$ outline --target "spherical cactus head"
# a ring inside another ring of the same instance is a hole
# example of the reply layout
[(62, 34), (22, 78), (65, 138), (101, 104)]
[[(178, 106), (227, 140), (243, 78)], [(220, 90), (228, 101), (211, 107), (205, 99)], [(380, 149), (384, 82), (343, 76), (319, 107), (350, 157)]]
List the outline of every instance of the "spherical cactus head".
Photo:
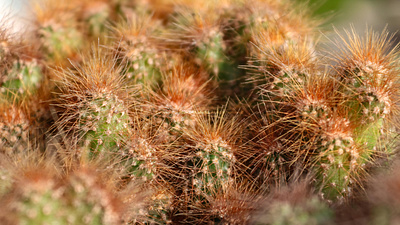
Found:
[(90, 155), (108, 151), (112, 152), (124, 145), (125, 140), (130, 128), (129, 108), (133, 105), (134, 90), (123, 82), (124, 80), (119, 73), (121, 68), (115, 66), (115, 59), (106, 53), (104, 49), (93, 50), (92, 55), (84, 56), (83, 61), (81, 65), (75, 65), (75, 71), (71, 70), (64, 70), (59, 73), (60, 81), (58, 84), (60, 91), (60, 97), (57, 105), (62, 109), (60, 118), (56, 124), (66, 132), (70, 132), (77, 138), (79, 142), (90, 147)]
[(85, 26), (88, 31), (89, 35), (96, 38), (107, 34), (106, 24), (110, 22), (109, 20), (112, 15), (112, 8), (115, 7), (112, 2), (108, 0), (94, 1), (89, 0), (82, 3), (81, 7), (83, 8), (82, 13)]
[(214, 13), (210, 13), (213, 7), (208, 7), (200, 8), (196, 8), (180, 7), (177, 11), (177, 15), (175, 18), (175, 33), (179, 33), (181, 35), (170, 37), (176, 40), (178, 46), (184, 46), (188, 52), (187, 58), (191, 58), (196, 64), (206, 69), (213, 77), (217, 79), (220, 72), (226, 72), (221, 70), (224, 66), (228, 65), (228, 57), (225, 55), (226, 45), (224, 41), (224, 34), (223, 34), (219, 16)]
[(15, 103), (9, 103), (6, 99), (6, 102), (0, 102), (0, 152), (10, 155), (15, 154), (25, 154), (26, 150), (30, 147), (30, 137), (33, 132), (33, 122), (30, 117), (29, 112), (23, 105)]
[(388, 121), (394, 122), (397, 118), (399, 110), (396, 103), (400, 97), (399, 88), (400, 82), (398, 74), (399, 73), (398, 52), (398, 46), (392, 47), (393, 35), (389, 35), (388, 31), (385, 28), (380, 34), (376, 33), (371, 30), (367, 30), (364, 37), (357, 36), (353, 28), (349, 31), (345, 29), (345, 35), (340, 35), (336, 44), (341, 54), (337, 53), (331, 53), (338, 63), (337, 68), (339, 79), (343, 85), (343, 96), (347, 99), (347, 104), (353, 111), (353, 115), (362, 125), (366, 125), (377, 122), (381, 119)]
[(278, 48), (283, 45), (286, 41), (298, 41), (306, 37), (314, 37), (318, 35), (317, 29), (324, 21), (315, 17), (310, 6), (304, 3), (299, 3), (284, 1), (277, 2), (275, 1), (259, 1), (253, 2), (249, 1), (245, 1), (245, 5), (250, 9), (248, 18), (249, 22), (248, 25), (253, 33), (265, 32), (263, 36), (265, 37), (266, 41), (269, 41), (268, 45)]
[(181, 127), (193, 123), (192, 116), (197, 110), (205, 110), (213, 104), (215, 98), (213, 94), (213, 91), (215, 87), (213, 82), (209, 79), (207, 74), (195, 67), (189, 64), (179, 64), (170, 71), (163, 74), (162, 81), (162, 86), (155, 92), (151, 92), (149, 101), (153, 103), (154, 105), (152, 110), (162, 117), (162, 121), (169, 125), (166, 125), (172, 127), (180, 133)]
[(113, 28), (114, 34), (115, 32), (114, 38), (117, 42), (116, 49), (121, 55), (121, 60), (127, 65), (121, 73), (130, 81), (134, 83), (141, 84), (145, 86), (149, 86), (153, 88), (160, 84), (161, 80), (161, 72), (166, 69), (167, 63), (170, 59), (167, 59), (165, 53), (162, 48), (160, 43), (155, 36), (157, 28), (162, 26), (160, 24), (153, 20), (151, 16), (140, 14), (136, 15), (130, 17), (118, 24)]
[(188, 140), (193, 149), (193, 155), (189, 164), (189, 169), (193, 171), (192, 178), (192, 183), (195, 195), (200, 202), (207, 201), (207, 196), (213, 197), (219, 192), (223, 191), (229, 187), (230, 183), (234, 181), (236, 165), (239, 164), (235, 155), (240, 147), (240, 130), (243, 124), (239, 117), (231, 116), (227, 115), (226, 107), (215, 112), (196, 112), (193, 125), (184, 129), (184, 135)]
[(83, 34), (79, 28), (80, 25), (77, 18), (78, 12), (76, 5), (80, 5), (78, 3), (68, 2), (64, 0), (56, 2), (51, 0), (44, 0), (40, 1), (36, 1), (32, 7), (35, 18), (35, 24), (37, 28), (37, 35), (41, 44), (42, 49), (48, 61), (55, 63), (67, 64), (66, 58), (76, 58), (76, 51), (83, 46), (84, 41)]
[(24, 155), (13, 155), (2, 159), (2, 167), (6, 168), (10, 175), (11, 189), (8, 190), (1, 200), (2, 213), (0, 215), (2, 221), (12, 222), (12, 224), (52, 223), (57, 220), (57, 214), (61, 209), (59, 199), (60, 195), (53, 192), (58, 184), (57, 177), (60, 173), (59, 167), (54, 158), (44, 156), (36, 150), (26, 151)]
[(255, 223), (266, 224), (286, 224), (290, 225), (299, 224), (332, 224), (331, 221), (334, 213), (325, 202), (319, 199), (317, 195), (313, 194), (310, 183), (310, 181), (307, 177), (306, 179), (287, 184), (287, 186), (277, 187), (264, 199), (265, 203), (260, 205), (259, 214), (253, 217)]
[(1, 98), (5, 98), (12, 102), (17, 101), (21, 101), (37, 93), (44, 79), (43, 68), (39, 59), (37, 50), (33, 47), (27, 45), (21, 41), (16, 37), (3, 33), (5, 34), (0, 34), (0, 42), (2, 43), (0, 46), (0, 92)]

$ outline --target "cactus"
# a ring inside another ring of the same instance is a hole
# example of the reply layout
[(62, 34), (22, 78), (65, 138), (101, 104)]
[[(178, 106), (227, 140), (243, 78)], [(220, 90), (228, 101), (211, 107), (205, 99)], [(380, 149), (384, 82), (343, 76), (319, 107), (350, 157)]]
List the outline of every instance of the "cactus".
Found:
[[(124, 0), (78, 1), (41, 0), (33, 5), (34, 21), (31, 32), (11, 35), (5, 25), (0, 27), (0, 152), (0, 220), (10, 224), (207, 224), (329, 224), (342, 214), (332, 215), (332, 210), (344, 209), (347, 204), (363, 198), (365, 183), (383, 158), (390, 162), (396, 155), (399, 92), (398, 47), (391, 47), (391, 38), (385, 29), (380, 35), (369, 30), (363, 39), (351, 31), (339, 37), (329, 57), (321, 57), (317, 31), (321, 23), (305, 5), (298, 6), (289, 0), (223, 0), (219, 1), (159, 0), (128, 1)], [(387, 206), (397, 206), (379, 198), (368, 206), (370, 211), (378, 215), (377, 220), (390, 223), (391, 216)], [(305, 175), (307, 179), (307, 188), (300, 182)], [(97, 46), (90, 48), (90, 41), (97, 41)]]
[(286, 203), (274, 203), (271, 207), (268, 217), (270, 217), (266, 221), (262, 221), (260, 224), (282, 225), (301, 224), (327, 224), (328, 219), (332, 214), (329, 210), (327, 206), (316, 197), (313, 197), (299, 206)]
[(144, 222), (156, 224), (168, 224), (172, 223), (171, 219), (172, 203), (172, 195), (170, 192), (169, 194), (167, 190), (157, 190), (151, 197), (150, 203), (148, 208), (147, 209), (147, 219), (142, 222)]
[[(166, 68), (166, 61), (165, 56), (160, 47), (153, 36), (158, 26), (161, 26), (153, 21), (150, 16), (135, 16), (135, 15), (125, 21), (120, 23), (114, 28), (117, 34), (114, 38), (118, 41), (117, 46), (117, 50), (121, 53), (122, 61), (126, 61), (126, 66), (122, 72), (122, 74), (135, 83), (139, 83), (153, 87), (160, 84), (161, 72)], [(152, 22), (152, 27), (148, 26)]]
[(92, 174), (82, 174), (82, 171), (77, 172), (69, 178), (67, 183), (60, 186), (61, 178), (53, 177), (49, 177), (41, 171), (41, 175), (31, 171), (26, 173), (24, 177), (19, 178), (22, 183), (15, 186), (14, 200), (10, 204), (14, 210), (16, 219), (19, 224), (52, 224), (56, 223), (63, 224), (118, 224), (120, 219), (117, 210), (119, 210), (117, 204), (113, 205), (116, 200), (108, 191), (99, 185), (94, 183), (96, 180)]
[(34, 13), (36, 17), (37, 35), (40, 41), (47, 60), (58, 63), (65, 63), (65, 58), (70, 57), (75, 57), (76, 51), (83, 46), (84, 40), (83, 34), (80, 31), (78, 21), (76, 17), (77, 13), (76, 9), (74, 9), (72, 4), (68, 4), (65, 0), (57, 3), (51, 0), (43, 0), (43, 2), (34, 5)]
[(173, 176), (173, 172), (168, 165), (169, 161), (173, 161), (172, 156), (176, 156), (173, 147), (174, 147), (172, 141), (168, 137), (168, 130), (158, 126), (156, 121), (157, 117), (151, 117), (147, 119), (143, 119), (140, 113), (136, 112), (136, 116), (133, 116), (133, 132), (127, 144), (128, 150), (128, 166), (132, 179), (138, 179), (149, 184), (154, 184), (163, 180), (169, 176)]
[[(115, 170), (116, 160), (98, 160), (80, 161), (70, 158), (73, 154), (69, 154), (61, 161), (54, 156), (42, 155), (38, 149), (30, 149), (27, 154), (16, 157), (14, 156), (3, 158), (1, 162), (2, 172), (4, 168), (10, 174), (8, 182), (12, 185), (2, 197), (0, 201), (2, 203), (0, 217), (2, 221), (15, 224), (121, 224), (125, 219), (127, 223), (129, 218), (141, 218), (140, 212), (145, 204), (146, 192), (138, 193), (138, 186), (133, 183), (129, 185), (122, 185), (120, 176), (125, 175), (125, 169)], [(67, 167), (66, 162), (70, 163)]]
[(44, 78), (42, 67), (39, 63), (34, 51), (29, 46), (25, 46), (22, 42), (13, 39), (13, 37), (9, 35), (4, 31), (0, 40), (2, 44), (0, 47), (0, 93), (2, 97), (7, 98), (11, 101), (20, 101), (36, 93), (41, 85)]
[(342, 35), (340, 37), (347, 46), (340, 48), (344, 55), (335, 57), (341, 62), (338, 67), (339, 78), (343, 85), (343, 94), (346, 98), (348, 107), (352, 110), (352, 117), (362, 125), (357, 128), (359, 136), (367, 145), (368, 149), (375, 150), (381, 148), (385, 145), (383, 137), (391, 135), (393, 125), (387, 125), (392, 122), (397, 112), (397, 106), (394, 102), (398, 99), (399, 95), (397, 91), (399, 83), (397, 64), (397, 46), (391, 49), (390, 44), (392, 38), (385, 29), (381, 34), (375, 33), (367, 30), (365, 38), (360, 38), (354, 33), (346, 32), (349, 40), (347, 42)]
[(7, 213), (0, 215), (2, 221), (13, 222), (12, 224), (18, 224), (43, 223), (57, 220), (54, 210), (60, 210), (60, 205), (57, 199), (60, 195), (54, 194), (50, 191), (56, 184), (53, 179), (57, 176), (58, 172), (54, 159), (42, 160), (45, 159), (36, 152), (32, 151), (26, 151), (25, 154), (17, 157), (14, 155), (10, 155), (10, 157), (4, 157), (2, 161), (2, 169), (7, 171), (9, 174), (7, 182), (11, 184), (11, 188), (7, 190), (1, 201), (2, 201), (2, 211)]
[(229, 118), (225, 110), (227, 109), (222, 109), (215, 112), (209, 112), (199, 113), (195, 115), (195, 121), (194, 126), (185, 128), (184, 133), (191, 144), (193, 149), (193, 155), (187, 165), (192, 172), (191, 177), (192, 186), (194, 193), (192, 197), (195, 202), (204, 202), (201, 204), (207, 205), (208, 198), (215, 197), (218, 192), (224, 193), (224, 192), (234, 180), (235, 174), (235, 169), (238, 163), (235, 155), (239, 152), (240, 146), (239, 131), (241, 127), (241, 122), (238, 117)]
[(62, 80), (59, 84), (61, 92), (59, 106), (66, 109), (62, 114), (57, 124), (60, 128), (72, 133), (77, 136), (79, 142), (91, 147), (90, 148), (89, 156), (108, 152), (123, 145), (130, 128), (129, 108), (132, 103), (130, 99), (133, 90), (127, 87), (122, 83), (123, 79), (119, 76), (120, 68), (113, 67), (113, 59), (103, 58), (101, 50), (96, 50), (89, 59), (84, 61), (82, 67), (76, 67), (78, 74), (70, 70), (63, 71), (60, 75)]
[(226, 189), (222, 191), (218, 191), (213, 197), (209, 196), (208, 199), (210, 206), (209, 208), (203, 211), (204, 216), (206, 221), (210, 221), (210, 223), (221, 224), (252, 224), (253, 217), (256, 212), (264, 199), (264, 197), (261, 190), (243, 180), (246, 179), (238, 179), (229, 184)]
[(10, 164), (7, 159), (9, 158), (1, 153), (0, 169), (0, 197), (2, 197), (10, 191), (13, 186), (12, 172), (10, 169)]
[(356, 182), (363, 176), (363, 165), (368, 159), (367, 155), (368, 151), (360, 146), (354, 139), (353, 126), (348, 119), (344, 118), (340, 113), (334, 113), (332, 116), (321, 123), (323, 131), (317, 142), (319, 149), (319, 153), (316, 157), (319, 180), (324, 198), (330, 200), (339, 200), (343, 199), (343, 196), (349, 196), (352, 192), (352, 184)]
[(333, 224), (332, 220), (333, 212), (326, 203), (320, 200), (317, 196), (313, 195), (308, 183), (310, 181), (306, 179), (298, 181), (277, 189), (264, 199), (265, 203), (260, 205), (259, 211), (254, 218), (253, 223), (256, 224), (286, 225), (295, 224)]
[[(384, 154), (389, 154), (388, 141), (387, 137), (390, 133), (393, 125), (386, 127), (385, 123), (391, 121), (390, 117), (396, 113), (396, 107), (391, 103), (398, 98), (397, 88), (393, 89), (398, 83), (394, 57), (394, 52), (385, 53), (389, 47), (387, 44), (388, 39), (385, 30), (380, 36), (369, 31), (365, 39), (360, 39), (353, 32), (352, 36), (348, 33), (349, 39), (349, 48), (343, 49), (343, 52), (352, 52), (352, 54), (346, 55), (339, 67), (340, 79), (342, 87), (337, 89), (345, 89), (341, 92), (344, 96), (345, 102), (350, 111), (344, 115), (343, 122), (336, 121), (338, 117), (332, 117), (329, 122), (331, 127), (336, 126), (335, 133), (340, 133), (342, 137), (338, 136), (334, 142), (324, 142), (332, 152), (325, 162), (330, 161), (325, 168), (324, 176), (333, 178), (329, 189), (340, 192), (351, 192), (350, 184), (355, 182), (359, 177), (363, 177), (363, 165), (374, 162), (374, 155), (381, 151)], [(375, 64), (369, 60), (374, 60), (382, 64)], [(350, 123), (359, 123), (358, 127)], [(331, 166), (333, 162), (336, 166)], [(378, 70), (377, 66), (381, 66)], [(344, 183), (340, 182), (340, 178)]]
[(2, 79), (4, 81), (1, 86), (2, 94), (4, 94), (10, 98), (14, 98), (22, 95), (29, 95), (37, 91), (43, 79), (43, 75), (42, 70), (38, 63), (34, 61), (28, 62), (30, 61), (16, 61), (10, 69), (3, 72), (8, 75)]
[(5, 103), (0, 104), (0, 152), (4, 153), (9, 155), (19, 153), (23, 153), (28, 146), (29, 148), (29, 140), (31, 132), (32, 121), (30, 120), (29, 115), (23, 107), (15, 104)]
[(102, 35), (106, 34), (107, 28), (106, 30), (106, 25), (109, 21), (112, 13), (112, 10), (115, 6), (108, 0), (105, 0), (101, 1), (85, 1), (82, 5), (83, 10), (82, 15), (83, 13), (83, 19), (84, 23), (87, 27), (88, 33), (89, 31), (90, 36), (96, 37), (100, 37)]
[(187, 47), (193, 58), (192, 59), (196, 64), (206, 69), (212, 76), (212, 78), (224, 80), (232, 80), (236, 78), (234, 73), (237, 72), (232, 62), (228, 58), (225, 53), (226, 51), (226, 45), (224, 39), (224, 33), (222, 32), (221, 21), (217, 14), (210, 14), (209, 11), (218, 11), (218, 5), (213, 7), (210, 5), (194, 10), (183, 7), (178, 11), (175, 19), (174, 26), (175, 32), (180, 33), (179, 37), (182, 39), (177, 42), (180, 47), (183, 43)]
[(215, 87), (213, 82), (207, 78), (207, 74), (202, 71), (197, 69), (192, 66), (184, 64), (181, 64), (176, 66), (169, 72), (163, 74), (162, 85), (156, 92), (151, 92), (149, 101), (151, 104), (149, 111), (160, 117), (162, 123), (166, 123), (168, 127), (172, 127), (171, 131), (178, 134), (182, 132), (182, 128), (186, 126), (194, 123), (193, 116), (197, 111), (203, 111), (212, 105), (214, 98), (213, 92)]

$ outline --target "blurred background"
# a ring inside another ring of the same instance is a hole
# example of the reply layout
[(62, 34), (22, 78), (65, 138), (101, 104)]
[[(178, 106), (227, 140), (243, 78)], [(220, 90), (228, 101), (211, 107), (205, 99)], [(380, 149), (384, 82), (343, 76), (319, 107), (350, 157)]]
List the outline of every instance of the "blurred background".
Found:
[[(293, 0), (303, 3), (309, 4), (315, 11), (315, 15), (329, 20), (324, 26), (324, 30), (332, 30), (332, 25), (341, 30), (344, 28), (349, 28), (351, 23), (356, 28), (357, 32), (361, 34), (365, 31), (367, 25), (375, 30), (379, 32), (386, 26), (392, 34), (396, 32), (400, 29), (400, 0)], [(17, 31), (23, 27), (29, 27), (27, 23), (29, 16), (29, 6), (28, 2), (33, 0), (0, 0), (0, 18), (7, 17), (12, 19), (12, 27)], [(400, 35), (397, 34), (397, 40), (400, 40)]]
[(367, 26), (372, 28), (376, 31), (382, 31), (386, 26), (391, 33), (397, 32), (400, 28), (400, 0), (294, 0), (301, 2), (310, 4), (315, 10), (315, 15), (324, 18), (328, 18), (328, 22), (325, 26), (325, 28), (330, 29), (334, 26), (340, 30), (344, 28), (349, 28), (350, 25), (354, 25), (358, 33), (365, 31)]

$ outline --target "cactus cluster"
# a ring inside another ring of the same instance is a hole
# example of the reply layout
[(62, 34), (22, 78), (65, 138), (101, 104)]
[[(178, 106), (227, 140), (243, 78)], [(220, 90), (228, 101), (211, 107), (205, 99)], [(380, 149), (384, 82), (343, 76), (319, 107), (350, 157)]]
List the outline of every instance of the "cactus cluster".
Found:
[(7, 224), (320, 224), (347, 222), (355, 215), (361, 214), (375, 223), (396, 224), (399, 208), (395, 175), (387, 175), (382, 179), (373, 178), (376, 174), (389, 173), (396, 156), (400, 92), (399, 47), (392, 45), (393, 37), (385, 29), (380, 34), (368, 29), (364, 38), (353, 31), (337, 32), (332, 49), (323, 49), (320, 44), (324, 39), (317, 30), (324, 21), (314, 16), (306, 4), (298, 4), (290, 0), (215, 0), (200, 1), (178, 0), (96, 0), (80, 1), (32, 0), (33, 26), (29, 31), (13, 34), (2, 24), (0, 30), (0, 219)]

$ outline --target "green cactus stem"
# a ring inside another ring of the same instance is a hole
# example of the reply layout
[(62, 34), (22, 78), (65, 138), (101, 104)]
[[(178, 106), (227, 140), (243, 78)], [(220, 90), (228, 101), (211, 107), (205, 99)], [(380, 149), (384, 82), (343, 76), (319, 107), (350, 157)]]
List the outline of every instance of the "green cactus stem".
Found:
[(61, 115), (56, 124), (63, 130), (74, 135), (75, 139), (81, 144), (89, 147), (88, 156), (91, 158), (100, 154), (107, 154), (123, 147), (130, 131), (130, 124), (129, 109), (132, 103), (131, 99), (134, 94), (134, 89), (127, 87), (119, 73), (121, 68), (115, 68), (113, 63), (115, 59), (109, 58), (109, 55), (102, 55), (102, 49), (97, 49), (93, 55), (86, 58), (81, 66), (76, 66), (78, 73), (74, 71), (68, 70), (61, 71), (59, 75), (61, 79), (58, 84), (60, 89), (60, 97), (57, 105), (65, 110), (60, 111)]
[(91, 151), (95, 154), (110, 150), (116, 147), (120, 147), (123, 143), (124, 136), (128, 134), (130, 119), (123, 101), (118, 99), (118, 97), (112, 94), (100, 94), (97, 96), (93, 96), (87, 99), (79, 110), (81, 114), (79, 120), (79, 124), (77, 129), (81, 131), (83, 135), (83, 139), (90, 147)]
[(195, 171), (195, 175), (192, 182), (196, 192), (199, 194), (204, 193), (207, 195), (213, 196), (217, 190), (224, 189), (224, 186), (228, 184), (230, 180), (232, 173), (232, 165), (234, 161), (234, 157), (232, 153), (227, 149), (218, 145), (214, 146), (210, 146), (210, 149), (199, 149), (196, 154), (193, 161), (193, 167)]
[(365, 37), (360, 37), (353, 32), (345, 31), (348, 37), (347, 41), (343, 36), (339, 36), (344, 43), (343, 46), (338, 44), (341, 51), (342, 55), (335, 57), (339, 63), (337, 68), (338, 74), (338, 78), (342, 84), (342, 91), (343, 97), (346, 101), (346, 105), (351, 111), (353, 119), (361, 125), (356, 129), (361, 138), (366, 144), (370, 150), (375, 150), (383, 148), (387, 145), (385, 137), (391, 136), (392, 128), (396, 126), (395, 121), (398, 114), (398, 107), (396, 103), (399, 96), (399, 85), (400, 85), (398, 65), (398, 46), (392, 48), (390, 44), (392, 40), (392, 36), (385, 30), (380, 34), (367, 30)]
[(354, 185), (364, 176), (363, 169), (366, 163), (372, 162), (372, 152), (359, 143), (355, 133), (354, 124), (351, 124), (350, 120), (338, 114), (334, 114), (326, 119), (321, 121), (320, 124), (322, 131), (316, 143), (318, 154), (315, 156), (316, 168), (318, 179), (318, 185), (321, 189), (324, 199), (331, 201), (341, 201), (347, 197), (352, 195)]
[[(220, 19), (217, 15), (211, 15), (207, 13), (213, 10), (211, 6), (209, 9), (193, 9), (181, 8), (176, 16), (173, 29), (180, 34), (178, 38), (180, 38), (178, 46), (182, 47), (186, 47), (190, 55), (186, 56), (192, 58), (195, 63), (208, 71), (213, 79), (228, 81), (231, 81), (237, 78), (238, 71), (234, 62), (231, 61), (227, 55), (227, 49)], [(172, 39), (178, 39), (175, 35)]]
[(47, 58), (51, 61), (51, 60), (55, 61), (62, 60), (67, 57), (70, 57), (74, 55), (76, 50), (83, 46), (83, 38), (81, 32), (74, 27), (70, 27), (54, 26), (48, 25), (50, 26), (42, 27), (39, 31), (39, 35)]
[(146, 40), (143, 40), (139, 37), (132, 40), (125, 45), (121, 46), (124, 57), (127, 62), (126, 69), (122, 73), (129, 79), (135, 81), (133, 82), (153, 87), (160, 83), (161, 75), (161, 71), (163, 60), (162, 54), (155, 48)]
[(286, 202), (274, 202), (271, 206), (267, 216), (263, 217), (266, 219), (260, 219), (254, 224), (287, 225), (306, 225), (331, 224), (330, 219), (334, 215), (327, 205), (314, 196), (303, 203), (298, 205), (294, 205), (290, 203)]
[(161, 71), (166, 68), (167, 61), (164, 53), (154, 37), (156, 30), (162, 25), (152, 20), (151, 16), (139, 14), (142, 16), (133, 16), (122, 22), (114, 28), (116, 33), (115, 37), (118, 41), (117, 51), (121, 53), (122, 60), (126, 65), (122, 73), (128, 80), (132, 80), (134, 83), (154, 87), (160, 84), (161, 80)]
[[(13, 212), (6, 216), (19, 222), (17, 224), (59, 224), (63, 225), (72, 224), (94, 224), (98, 225), (105, 224), (117, 224), (121, 221), (119, 209), (113, 205), (113, 201), (122, 204), (102, 183), (95, 183), (97, 178), (93, 175), (84, 170), (75, 172), (74, 174), (64, 181), (60, 176), (48, 177), (44, 174), (34, 174), (34, 172), (26, 174), (26, 177), (20, 177), (14, 187), (13, 191), (10, 196), (12, 200), (9, 204)], [(42, 173), (47, 171), (41, 171)]]
[(193, 144), (194, 152), (188, 166), (193, 172), (192, 183), (195, 194), (199, 196), (198, 200), (203, 201), (209, 196), (214, 197), (217, 192), (223, 192), (233, 180), (233, 175), (237, 161), (235, 154), (238, 148), (239, 142), (241, 123), (239, 119), (235, 117), (231, 118), (226, 115), (224, 109), (216, 112), (203, 113), (199, 112), (194, 117), (196, 122), (193, 126), (184, 129), (184, 135), (188, 135), (189, 140)]
[(2, 115), (0, 115), (0, 152), (4, 153), (9, 155), (24, 152), (29, 145), (30, 129), (31, 123), (28, 116), (26, 114), (20, 107), (8, 104), (0, 105), (0, 111), (2, 111)]
[(44, 77), (41, 66), (34, 60), (29, 62), (21, 60), (17, 60), (13, 63), (12, 67), (3, 71), (1, 76), (2, 78), (0, 89), (1, 93), (8, 98), (14, 100), (20, 100), (24, 96), (28, 96), (36, 93), (41, 84)]
[(88, 31), (91, 37), (99, 37), (102, 35), (106, 34), (107, 29), (106, 25), (110, 18), (111, 14), (111, 9), (112, 5), (106, 1), (87, 1), (83, 3), (84, 10), (83, 13), (84, 24), (85, 23)]

